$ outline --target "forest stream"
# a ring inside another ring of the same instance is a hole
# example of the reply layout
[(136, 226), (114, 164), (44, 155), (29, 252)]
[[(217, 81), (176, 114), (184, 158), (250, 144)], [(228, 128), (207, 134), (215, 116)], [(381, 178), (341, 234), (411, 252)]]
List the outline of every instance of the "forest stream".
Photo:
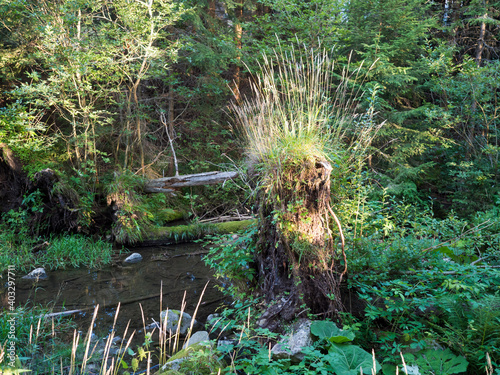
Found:
[[(48, 272), (48, 279), (36, 281), (19, 279), (17, 286), (17, 306), (31, 305), (54, 306), (53, 311), (78, 310), (83, 311), (72, 315), (80, 330), (86, 333), (90, 324), (95, 306), (99, 304), (99, 310), (93, 330), (100, 336), (104, 336), (111, 330), (118, 303), (121, 303), (115, 331), (117, 335), (122, 335), (129, 319), (130, 323), (129, 329), (139, 331), (143, 328), (141, 305), (147, 325), (159, 320), (160, 308), (160, 291), (163, 290), (162, 309), (180, 309), (186, 291), (186, 312), (192, 316), (205, 286), (209, 282), (208, 286), (203, 296), (196, 318), (199, 322), (204, 323), (208, 315), (214, 312), (218, 306), (224, 299), (224, 295), (215, 288), (216, 282), (210, 270), (202, 260), (203, 249), (200, 245), (191, 243), (167, 246), (137, 248), (115, 257), (112, 265), (98, 270), (80, 269), (59, 270)], [(136, 251), (142, 255), (142, 261), (133, 264), (123, 263), (124, 258)], [(140, 340), (144, 335), (137, 335)]]

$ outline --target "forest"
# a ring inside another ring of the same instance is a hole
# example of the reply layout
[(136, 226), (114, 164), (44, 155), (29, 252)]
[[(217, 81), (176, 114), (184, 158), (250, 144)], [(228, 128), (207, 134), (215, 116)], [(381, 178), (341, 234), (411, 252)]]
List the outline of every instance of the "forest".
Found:
[[(297, 374), (500, 374), (500, 25), (500, 1), (494, 0), (222, 0), (0, 0), (0, 264), (2, 313), (0, 319), (0, 373), (71, 374)], [(73, 330), (71, 318), (61, 317), (57, 324), (35, 318), (53, 312), (49, 306), (15, 305), (15, 280), (35, 269), (100, 269), (114, 263), (118, 255), (154, 240), (174, 243), (197, 241), (226, 298), (212, 329), (228, 337), (194, 349), (171, 350), (170, 342), (179, 338), (147, 335), (138, 347), (127, 346), (113, 362), (98, 358), (88, 369), (90, 336), (77, 343), (55, 331)], [(271, 348), (290, 336), (305, 321), (311, 338), (298, 355), (277, 356)], [(215, 172), (227, 173), (214, 183), (166, 186), (165, 179)], [(185, 355), (177, 370), (163, 365)], [(40, 342), (32, 343), (33, 329), (39, 334)]]

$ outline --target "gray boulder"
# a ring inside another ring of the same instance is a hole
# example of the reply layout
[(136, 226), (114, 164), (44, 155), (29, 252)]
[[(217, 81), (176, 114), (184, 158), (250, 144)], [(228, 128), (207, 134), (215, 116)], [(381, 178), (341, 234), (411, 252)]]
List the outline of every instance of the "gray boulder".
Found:
[(215, 313), (208, 315), (208, 316), (206, 320), (206, 325), (210, 327), (216, 324), (221, 319), (220, 314), (216, 313)]
[(191, 336), (187, 342), (185, 342), (182, 348), (184, 349), (192, 345), (199, 344), (201, 343), (206, 344), (210, 342), (210, 340), (208, 332), (204, 331), (199, 331), (191, 335)]
[(312, 323), (309, 319), (301, 319), (291, 327), (291, 333), (283, 338), (282, 340), (273, 347), (271, 351), (273, 358), (278, 359), (290, 358), (294, 362), (300, 362), (305, 356), (302, 351), (304, 347), (311, 346), (312, 342), (310, 327)]

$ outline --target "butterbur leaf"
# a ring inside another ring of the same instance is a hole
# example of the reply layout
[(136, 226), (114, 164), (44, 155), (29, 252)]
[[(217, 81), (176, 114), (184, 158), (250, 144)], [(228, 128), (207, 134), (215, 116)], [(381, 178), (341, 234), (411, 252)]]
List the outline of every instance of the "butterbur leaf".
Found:
[(339, 344), (352, 341), (355, 337), (354, 332), (350, 331), (345, 331), (338, 328), (333, 322), (327, 321), (314, 321), (311, 325), (311, 333), (321, 339), (325, 338), (326, 339), (333, 343)]
[(333, 343), (339, 344), (352, 341), (353, 339), (354, 341), (355, 336), (354, 332), (350, 331), (345, 331), (341, 330), (340, 333), (341, 334), (337, 336), (333, 336), (327, 339)]
[(442, 375), (450, 375), (462, 373), (467, 370), (468, 363), (466, 359), (452, 353), (450, 349), (442, 350), (434, 350), (430, 349), (416, 353), (413, 357), (408, 357), (409, 360), (414, 361), (423, 370)]
[[(325, 358), (330, 364), (336, 375), (359, 375), (362, 370), (362, 374), (372, 375), (373, 359), (372, 355), (356, 345), (339, 345), (333, 344), (329, 351), (328, 355)], [(380, 364), (376, 360), (375, 362), (376, 372), (378, 372), (381, 368)]]

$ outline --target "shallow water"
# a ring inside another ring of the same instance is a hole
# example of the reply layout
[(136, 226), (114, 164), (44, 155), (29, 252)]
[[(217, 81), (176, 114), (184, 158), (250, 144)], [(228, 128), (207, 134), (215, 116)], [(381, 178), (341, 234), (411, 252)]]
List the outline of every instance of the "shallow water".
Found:
[[(121, 335), (128, 321), (132, 330), (140, 330), (143, 326), (141, 305), (143, 310), (146, 325), (159, 320), (159, 312), (167, 308), (180, 310), (184, 295), (186, 303), (185, 311), (192, 316), (205, 286), (209, 282), (196, 317), (202, 324), (210, 313), (214, 312), (224, 299), (222, 293), (215, 288), (216, 283), (210, 270), (204, 263), (200, 254), (203, 250), (199, 244), (181, 244), (168, 246), (136, 248), (131, 250), (129, 254), (121, 254), (112, 266), (97, 270), (77, 269), (61, 270), (48, 272), (48, 279), (36, 282), (23, 280), (19, 277), (16, 281), (16, 305), (35, 304), (45, 306), (54, 306), (54, 312), (78, 309), (83, 311), (72, 316), (82, 331), (86, 331), (90, 324), (94, 308), (98, 303), (99, 311), (94, 328), (98, 335), (105, 335), (111, 330), (118, 303), (121, 303), (116, 330), (117, 334)], [(133, 252), (139, 252), (143, 258), (141, 262), (133, 264), (122, 263), (124, 259)], [(162, 288), (162, 307), (160, 307), (160, 292)]]

